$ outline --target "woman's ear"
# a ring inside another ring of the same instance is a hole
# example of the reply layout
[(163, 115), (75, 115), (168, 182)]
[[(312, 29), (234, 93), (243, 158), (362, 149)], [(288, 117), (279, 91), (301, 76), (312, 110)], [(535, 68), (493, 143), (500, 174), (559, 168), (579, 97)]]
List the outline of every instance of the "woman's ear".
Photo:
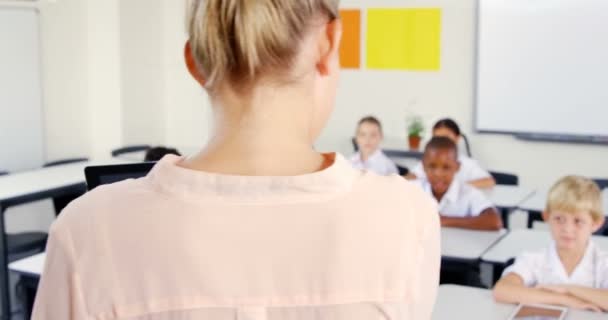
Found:
[(333, 67), (332, 63), (336, 64), (339, 70), (339, 53), (342, 36), (342, 22), (338, 19), (334, 19), (325, 25), (325, 31), (322, 36), (320, 48), (320, 58), (317, 64), (318, 69), (322, 75), (326, 75), (333, 71)]
[(200, 85), (204, 87), (206, 83), (206, 79), (205, 78), (198, 67), (198, 66), (192, 52), (190, 41), (187, 41), (185, 45), (184, 52), (184, 56), (186, 65), (189, 72), (192, 76)]

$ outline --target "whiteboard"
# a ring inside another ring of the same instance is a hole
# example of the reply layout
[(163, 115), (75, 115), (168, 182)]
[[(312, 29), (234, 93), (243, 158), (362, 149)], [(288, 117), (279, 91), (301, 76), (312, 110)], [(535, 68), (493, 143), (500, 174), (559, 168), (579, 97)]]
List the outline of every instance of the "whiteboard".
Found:
[(568, 136), (604, 140), (608, 135), (608, 0), (479, 0), (478, 17), (478, 54), (475, 122), (477, 131), (508, 133), (530, 133)]
[(39, 167), (43, 164), (45, 151), (44, 146), (44, 135), (42, 107), (41, 64), (38, 10), (31, 8), (0, 7), (0, 171), (17, 171)]

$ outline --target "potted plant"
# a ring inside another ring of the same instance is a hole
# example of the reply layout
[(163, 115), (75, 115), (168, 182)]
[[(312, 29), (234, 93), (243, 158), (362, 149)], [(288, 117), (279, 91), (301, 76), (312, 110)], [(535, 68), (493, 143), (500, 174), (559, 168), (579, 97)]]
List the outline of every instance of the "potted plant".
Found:
[(412, 116), (407, 121), (407, 126), (408, 134), (409, 148), (412, 150), (420, 150), (420, 144), (424, 130), (424, 126), (423, 122), (421, 118), (417, 116)]

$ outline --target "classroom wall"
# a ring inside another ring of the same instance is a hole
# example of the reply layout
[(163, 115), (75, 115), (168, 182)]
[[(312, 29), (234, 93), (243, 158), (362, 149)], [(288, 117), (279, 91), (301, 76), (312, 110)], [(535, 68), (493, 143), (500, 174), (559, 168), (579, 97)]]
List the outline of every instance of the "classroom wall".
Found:
[(184, 63), (183, 49), (187, 39), (185, 16), (186, 0), (163, 0), (164, 26), (163, 40), (164, 44), (163, 52), (164, 56), (163, 64), (165, 68), (163, 75), (166, 84), (164, 100), (166, 108), (166, 131), (165, 140), (166, 144), (179, 147), (196, 148), (203, 146), (208, 138), (211, 114), (208, 99), (203, 89), (189, 75)]
[(87, 59), (86, 48), (85, 7), (86, 3), (81, 0), (63, 0), (50, 5), (46, 5), (40, 8), (42, 66), (43, 74), (43, 101), (46, 132), (46, 156), (47, 160), (87, 155), (89, 148), (88, 144), (90, 137), (88, 129), (86, 99)]
[(164, 73), (163, 56), (164, 43), (163, 39), (164, 25), (164, 14), (162, 10), (162, 0), (131, 0), (127, 1), (120, 1), (120, 34), (121, 68), (123, 117), (122, 122), (124, 145), (143, 144), (160, 144), (164, 142), (166, 121), (165, 116), (164, 92), (165, 82), (161, 75)]
[(63, 0), (55, 2), (44, 2), (39, 6), (40, 12), (43, 72), (43, 100), (46, 129), (46, 159), (51, 160), (82, 156), (95, 157), (107, 156), (110, 149), (122, 144), (122, 130), (121, 73), (119, 0)]
[[(378, 7), (432, 6), (443, 8), (443, 36), (442, 67), (441, 72), (412, 72), (357, 70), (344, 70), (335, 112), (318, 143), (320, 149), (335, 149), (349, 153), (351, 149), (349, 138), (353, 135), (355, 122), (363, 115), (375, 114), (383, 120), (387, 137), (405, 140), (405, 117), (409, 114), (421, 115), (429, 125), (439, 117), (450, 116), (458, 120), (470, 138), (475, 156), (490, 169), (519, 173), (524, 185), (544, 186), (560, 175), (574, 173), (596, 176), (608, 176), (608, 171), (599, 160), (608, 158), (608, 148), (597, 146), (526, 142), (502, 135), (475, 134), (472, 127), (474, 78), (475, 14), (476, 0), (346, 0), (342, 0), (342, 7), (361, 8), (371, 5)], [(122, 139), (126, 142), (160, 141), (170, 145), (194, 147), (202, 145), (207, 138), (210, 124), (209, 103), (203, 91), (188, 75), (183, 64), (182, 49), (186, 39), (184, 21), (184, 1), (158, 0), (147, 1), (122, 1), (120, 8), (121, 51)], [(61, 118), (69, 112), (82, 116), (82, 97), (66, 93), (66, 87), (56, 84), (45, 90), (51, 98), (48, 102), (50, 132), (48, 144), (50, 155), (55, 150), (86, 150), (87, 136), (60, 139), (54, 132), (74, 132), (85, 127), (75, 121), (64, 124)], [(84, 36), (83, 32), (71, 29), (77, 22), (68, 22), (68, 3), (74, 12), (82, 5), (76, 0), (64, 0), (53, 5), (59, 14), (44, 25), (54, 31), (45, 37), (71, 47), (77, 53), (81, 50), (77, 44)], [(45, 65), (60, 71), (78, 61), (82, 66), (87, 60), (74, 53), (69, 59), (57, 53), (45, 57)], [(81, 68), (73, 67), (58, 83), (70, 81), (75, 87), (83, 77)], [(67, 32), (69, 39), (57, 39), (60, 31)], [(70, 14), (71, 20), (78, 19), (78, 15)], [(147, 52), (151, 54), (149, 58), (141, 56)], [(161, 33), (160, 39), (152, 34)]]

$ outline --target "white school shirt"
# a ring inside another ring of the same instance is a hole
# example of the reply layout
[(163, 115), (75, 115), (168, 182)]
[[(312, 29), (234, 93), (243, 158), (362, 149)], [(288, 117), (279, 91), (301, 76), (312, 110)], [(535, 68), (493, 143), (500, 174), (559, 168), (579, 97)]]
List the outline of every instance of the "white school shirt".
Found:
[(365, 161), (362, 161), (360, 151), (351, 157), (350, 161), (354, 168), (361, 170), (365, 170), (376, 173), (376, 174), (385, 176), (393, 174), (398, 174), (398, 169), (394, 162), (384, 154), (381, 150), (378, 150), (374, 153)]
[(568, 276), (558, 255), (555, 243), (541, 251), (537, 252), (527, 252), (522, 254), (516, 258), (515, 263), (504, 271), (503, 276), (512, 273), (519, 275), (523, 280), (525, 286), (532, 287), (539, 285), (576, 285), (599, 289), (608, 289), (608, 253), (601, 250), (590, 240), (583, 258), (572, 274)]
[[(483, 211), (494, 206), (490, 200), (478, 189), (464, 182), (454, 179), (448, 190), (439, 203), (439, 212), (442, 216), (459, 218), (479, 216)], [(433, 196), (431, 184), (426, 180), (419, 179), (415, 181), (422, 187), (424, 191)]]
[[(461, 166), (458, 172), (455, 177), (456, 179), (466, 183), (477, 180), (491, 177), (491, 174), (487, 170), (483, 169), (479, 163), (475, 160), (464, 155), (460, 154), (458, 157)], [(426, 179), (426, 174), (422, 162), (419, 162), (414, 168), (411, 172), (419, 179)]]

